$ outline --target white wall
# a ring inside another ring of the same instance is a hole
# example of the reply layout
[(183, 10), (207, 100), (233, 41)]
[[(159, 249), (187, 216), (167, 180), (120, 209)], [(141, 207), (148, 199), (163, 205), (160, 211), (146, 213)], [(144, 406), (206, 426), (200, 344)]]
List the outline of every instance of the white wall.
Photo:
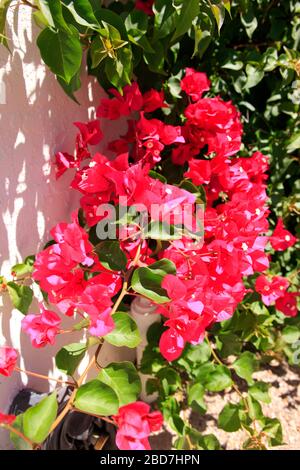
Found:
[[(83, 73), (82, 87), (78, 95), (81, 106), (70, 100), (63, 92), (53, 76), (42, 63), (35, 41), (38, 31), (31, 18), (31, 8), (24, 6), (8, 11), (9, 27), (8, 34), (10, 41), (11, 55), (1, 46), (0, 53), (0, 208), (0, 262), (2, 275), (8, 274), (12, 265), (39, 250), (47, 240), (50, 228), (58, 222), (69, 220), (72, 209), (76, 207), (77, 196), (74, 191), (68, 189), (70, 175), (64, 175), (59, 181), (55, 181), (51, 159), (56, 150), (66, 150), (72, 152), (76, 131), (72, 121), (85, 121), (93, 116), (93, 104), (98, 105), (100, 98), (104, 93), (96, 82)], [(66, 343), (66, 338), (61, 338), (54, 347), (48, 347), (42, 350), (33, 350), (27, 337), (20, 335), (20, 322), (23, 315), (12, 310), (10, 300), (5, 296), (0, 299), (0, 343), (15, 347), (22, 352), (21, 366), (34, 371), (47, 374), (54, 370), (52, 357), (61, 344)], [(0, 411), (5, 412), (14, 394), (27, 382), (27, 378), (15, 373), (9, 378), (0, 377)], [(30, 379), (28, 385), (39, 390), (47, 390), (47, 383), (37, 379)], [(107, 348), (104, 352), (105, 361), (121, 359), (120, 353)], [(113, 133), (113, 128), (108, 121), (101, 124), (107, 141)], [(8, 444), (7, 433), (3, 431), (0, 437), (0, 449), (7, 448)], [(72, 342), (77, 340), (72, 336), (67, 341)]]

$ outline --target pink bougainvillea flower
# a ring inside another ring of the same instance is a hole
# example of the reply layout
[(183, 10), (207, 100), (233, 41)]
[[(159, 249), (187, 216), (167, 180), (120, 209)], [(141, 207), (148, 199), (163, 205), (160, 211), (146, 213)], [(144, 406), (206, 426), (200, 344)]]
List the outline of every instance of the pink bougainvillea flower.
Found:
[(211, 176), (212, 172), (212, 166), (210, 161), (208, 160), (201, 160), (191, 159), (189, 162), (189, 169), (188, 171), (184, 173), (184, 176), (191, 179), (195, 185), (209, 184)]
[(179, 332), (174, 328), (170, 328), (163, 333), (160, 339), (159, 344), (160, 351), (163, 357), (170, 362), (178, 359), (181, 355), (185, 345), (185, 341)]
[(150, 89), (150, 90), (143, 94), (143, 108), (144, 112), (152, 112), (158, 109), (168, 107), (164, 100), (165, 99), (163, 89), (162, 91), (158, 91), (154, 89)]
[(186, 68), (184, 77), (181, 81), (181, 89), (189, 95), (194, 102), (201, 99), (204, 92), (209, 90), (211, 83), (206, 74), (201, 72), (198, 72), (192, 68)]
[(75, 168), (79, 168), (80, 165), (80, 161), (75, 159), (75, 157), (65, 152), (59, 152), (55, 154), (55, 161), (56, 179), (60, 178), (68, 169)]
[(264, 275), (260, 275), (256, 280), (255, 287), (256, 291), (261, 294), (263, 303), (268, 306), (274, 304), (276, 300), (280, 298), (280, 297), (284, 297), (286, 291), (289, 286), (289, 282), (286, 278), (279, 276), (275, 276), (270, 279)]
[(276, 226), (270, 239), (271, 246), (277, 251), (283, 251), (292, 246), (296, 243), (297, 239), (287, 230), (285, 229), (282, 218), (279, 218)]
[(100, 105), (97, 109), (97, 117), (101, 117), (113, 120), (119, 119), (122, 116), (127, 116), (134, 111), (138, 111), (142, 108), (143, 104), (143, 98), (137, 83), (135, 81), (130, 85), (126, 85), (123, 89), (123, 96), (118, 91), (114, 89), (110, 89), (109, 91), (114, 97), (113, 99), (105, 98), (101, 100)]
[(92, 336), (102, 337), (106, 335), (111, 332), (114, 328), (115, 325), (111, 315), (111, 308), (107, 308), (102, 312), (97, 312), (97, 314), (90, 314), (91, 324), (89, 328), (89, 330)]
[(57, 224), (50, 232), (56, 242), (59, 244), (60, 254), (67, 264), (71, 262), (79, 263), (88, 267), (94, 264), (94, 258), (88, 254), (92, 252), (93, 247), (88, 240), (88, 233), (79, 226), (78, 222), (77, 215), (73, 213), (73, 221), (71, 224), (63, 223)]
[(226, 156), (232, 156), (240, 150), (242, 131), (242, 126), (240, 120), (240, 114), (231, 102), (225, 102), (218, 97), (215, 98), (203, 98), (187, 107), (185, 111), (185, 115), (187, 119), (183, 132), (186, 142), (197, 146), (201, 149), (207, 144), (209, 153), (213, 152), (219, 155)]
[(299, 292), (285, 292), (284, 295), (276, 300), (275, 305), (276, 309), (283, 313), (285, 315), (289, 317), (293, 317), (297, 316), (298, 312), (297, 305), (297, 298), (300, 294)]
[(82, 142), (84, 146), (89, 145), (95, 145), (99, 143), (102, 139), (103, 138), (103, 134), (100, 128), (100, 124), (99, 120), (94, 120), (87, 123), (78, 122), (74, 122), (74, 124), (80, 131), (82, 138)]
[(137, 402), (126, 405), (119, 408), (118, 415), (114, 416), (114, 419), (118, 427), (116, 437), (116, 444), (120, 450), (151, 450), (148, 438), (151, 432), (159, 431), (161, 429), (163, 422), (163, 415), (158, 411), (150, 412), (150, 406), (144, 402), (138, 401)]
[(0, 412), (0, 426), (3, 425), (11, 425), (15, 421), (16, 417), (17, 416), (13, 415), (4, 414)]
[(59, 333), (59, 327), (61, 323), (61, 319), (55, 312), (51, 311), (45, 309), (43, 305), (40, 305), (40, 314), (36, 315), (32, 314), (26, 315), (22, 321), (22, 330), (26, 332), (30, 337), (32, 345), (36, 348), (40, 348), (45, 346), (48, 344), (54, 345), (56, 335)]
[(154, 14), (152, 9), (153, 3), (154, 5), (154, 0), (136, 0), (135, 7), (137, 9), (142, 11), (148, 15), (152, 15)]
[(5, 376), (10, 376), (12, 373), (15, 367), (17, 361), (18, 355), (16, 350), (12, 348), (8, 347), (0, 347), (0, 374), (4, 375)]

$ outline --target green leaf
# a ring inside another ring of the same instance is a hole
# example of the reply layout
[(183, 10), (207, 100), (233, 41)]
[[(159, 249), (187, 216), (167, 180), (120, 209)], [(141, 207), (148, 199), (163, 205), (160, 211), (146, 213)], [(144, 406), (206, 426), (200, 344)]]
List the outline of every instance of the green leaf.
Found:
[(169, 367), (162, 367), (157, 373), (157, 378), (159, 382), (160, 386), (163, 391), (165, 396), (167, 396), (176, 392), (181, 388), (181, 378), (180, 376), (173, 368)]
[(95, 250), (102, 265), (107, 269), (114, 271), (123, 271), (126, 269), (127, 259), (125, 253), (121, 250), (119, 241), (107, 240), (102, 242), (97, 246)]
[(105, 336), (105, 340), (112, 345), (120, 347), (125, 346), (129, 348), (133, 348), (137, 347), (141, 340), (140, 334), (137, 326), (135, 322), (131, 317), (131, 316), (124, 312), (118, 312), (111, 316), (115, 324), (114, 330)]
[(226, 333), (221, 333), (217, 336), (217, 340), (218, 350), (220, 351), (220, 355), (223, 357), (227, 357), (231, 355), (238, 355), (240, 352), (242, 347), (242, 343), (238, 335), (232, 334), (234, 333), (224, 332)]
[(113, 11), (105, 8), (95, 8), (94, 11), (95, 16), (98, 21), (99, 22), (103, 22), (108, 24), (112, 26), (116, 29), (117, 29), (123, 39), (127, 40), (127, 33), (122, 16), (119, 15)]
[(59, 31), (55, 32), (48, 28), (45, 28), (40, 34), (37, 39), (37, 43), (43, 60), (53, 73), (60, 77), (68, 84), (69, 84), (71, 80), (78, 71), (81, 65), (82, 55), (82, 49), (78, 33), (73, 32)]
[(182, 239), (182, 230), (177, 229), (172, 225), (167, 224), (166, 222), (156, 221), (151, 221), (144, 233), (144, 236), (149, 239), (165, 241), (171, 240)]
[(211, 5), (211, 9), (216, 21), (218, 29), (219, 34), (221, 29), (221, 28), (223, 24), (225, 16), (225, 9), (223, 5), (221, 4), (217, 5), (213, 4)]
[(225, 405), (220, 414), (218, 420), (218, 427), (222, 429), (227, 432), (234, 432), (238, 431), (241, 427), (241, 423), (239, 415), (239, 405), (229, 403)]
[(98, 380), (112, 388), (116, 394), (119, 400), (119, 406), (121, 406), (134, 402), (137, 398), (141, 391), (141, 384), (138, 372), (134, 366), (131, 362), (122, 362), (118, 363), (112, 363), (102, 369), (100, 373), (97, 378)]
[(169, 35), (174, 31), (176, 24), (178, 20), (178, 15), (173, 7), (172, 2), (163, 0), (156, 0), (153, 6), (153, 10), (155, 14), (154, 19), (154, 27), (153, 38), (155, 42), (162, 39)]
[(247, 79), (246, 85), (245, 85), (248, 89), (256, 86), (264, 77), (264, 71), (259, 69), (258, 67), (247, 63), (246, 67)]
[(187, 391), (188, 401), (188, 405), (192, 407), (193, 410), (200, 413), (200, 414), (204, 414), (205, 413), (207, 409), (206, 404), (204, 400), (205, 389), (201, 383), (194, 383), (188, 387), (188, 393)]
[(161, 284), (164, 278), (168, 274), (176, 274), (176, 269), (175, 264), (166, 259), (163, 259), (155, 263), (154, 263), (148, 267), (144, 267), (136, 269), (133, 274), (131, 282), (131, 285), (134, 291), (153, 301), (157, 303), (164, 303), (169, 301), (166, 290), (161, 287)]
[(276, 418), (264, 418), (264, 426), (262, 430), (267, 436), (270, 445), (273, 446), (277, 446), (282, 444), (283, 443), (283, 439), (282, 428), (280, 421)]
[(31, 274), (33, 270), (33, 266), (29, 264), (24, 263), (20, 263), (13, 266), (12, 265), (11, 272), (12, 273), (18, 277), (22, 277), (28, 275), (26, 274)]
[(230, 0), (222, 0), (223, 2), (223, 4), (225, 8), (228, 12), (231, 17), (231, 5)]
[(258, 24), (257, 18), (254, 15), (252, 8), (248, 8), (246, 12), (242, 12), (241, 15), (241, 21), (245, 28), (247, 34), (250, 39), (251, 39), (254, 32), (257, 28)]
[(64, 18), (62, 11), (62, 2), (59, 0), (37, 0), (41, 11), (48, 23), (50, 28), (56, 28), (62, 31), (70, 32), (69, 28)]
[(182, 5), (179, 15), (176, 22), (176, 28), (172, 38), (172, 42), (173, 41), (187, 32), (191, 28), (193, 20), (197, 17), (200, 11), (199, 0), (185, 0)]
[(80, 69), (72, 78), (69, 83), (65, 82), (63, 78), (57, 76), (57, 80), (67, 95), (74, 101), (78, 104), (80, 104), (79, 103), (74, 94), (74, 93), (80, 89), (81, 85), (80, 74)]
[(189, 360), (194, 364), (202, 364), (209, 360), (211, 356), (211, 351), (209, 346), (207, 342), (205, 341), (204, 341), (198, 345), (192, 346), (194, 345), (188, 345), (188, 346), (185, 351), (184, 350), (183, 356)]
[(71, 1), (69, 0), (65, 0), (63, 3), (65, 7), (69, 10), (78, 24), (89, 27), (89, 28), (99, 30), (100, 26), (94, 14), (93, 9), (89, 1), (87, 0), (75, 0)]
[(118, 396), (112, 388), (96, 379), (91, 381), (90, 381), (80, 387), (77, 391), (75, 399), (75, 407), (81, 411), (95, 414), (99, 415), (108, 416), (113, 415), (117, 413), (119, 407), (119, 403)]
[(206, 389), (212, 392), (218, 392), (223, 390), (229, 387), (231, 387), (232, 383), (231, 373), (227, 367), (219, 365), (218, 365), (214, 367), (214, 369), (206, 376), (205, 387)]
[(128, 35), (130, 35), (136, 40), (140, 39), (144, 34), (146, 34), (148, 26), (148, 15), (141, 11), (142, 10), (133, 9), (128, 15), (125, 20), (125, 26), (127, 30)]
[(285, 342), (289, 344), (293, 344), (294, 343), (299, 339), (300, 335), (300, 331), (298, 327), (293, 325), (287, 325), (282, 331), (282, 337)]
[(51, 427), (56, 418), (58, 408), (56, 396), (56, 392), (53, 392), (52, 394), (43, 399), (36, 405), (26, 410), (23, 416), (23, 424), (24, 434), (32, 441), (36, 443), (40, 443), (44, 441), (48, 435)]
[(270, 385), (264, 382), (260, 381), (256, 382), (255, 383), (255, 384), (249, 388), (249, 394), (254, 398), (259, 401), (261, 401), (265, 403), (270, 403), (271, 399), (268, 392), (269, 390)]
[(249, 417), (253, 420), (260, 420), (264, 418), (261, 405), (260, 404), (251, 394), (247, 396), (247, 400), (249, 411)]
[[(187, 434), (189, 435), (192, 442), (196, 447), (197, 449), (210, 450), (220, 450), (221, 446), (217, 438), (213, 434), (209, 434), (203, 435), (197, 430), (193, 428), (188, 428), (187, 430)], [(188, 449), (190, 449), (189, 446)]]
[(85, 354), (86, 350), (86, 345), (81, 343), (72, 343), (65, 346), (57, 353), (55, 359), (56, 365), (59, 369), (68, 375), (73, 376), (75, 371), (83, 358)]
[(92, 42), (89, 52), (91, 57), (92, 64), (92, 68), (96, 68), (108, 55), (107, 49), (105, 48), (101, 38), (100, 36), (96, 36)]
[(6, 17), (9, 6), (12, 1), (13, 0), (0, 0), (0, 44), (5, 46), (8, 50), (8, 44), (6, 36)]
[(258, 370), (259, 361), (256, 358), (254, 354), (248, 351), (246, 351), (241, 354), (239, 358), (235, 361), (232, 367), (234, 369), (238, 376), (242, 378), (247, 381), (248, 385), (253, 385), (254, 381), (252, 378), (252, 374), (256, 371)]
[(132, 56), (132, 52), (130, 47), (123, 47), (116, 51), (116, 59), (107, 58), (105, 62), (105, 72), (108, 79), (120, 92), (122, 92), (122, 88), (126, 85), (131, 83), (132, 73), (133, 67)]
[(14, 307), (22, 313), (26, 315), (31, 304), (33, 296), (33, 291), (29, 286), (21, 285), (11, 281), (7, 283), (7, 287), (9, 295)]
[[(17, 450), (32, 450), (32, 446), (20, 436), (13, 432), (10, 432), (10, 438), (16, 449)], [(12, 425), (12, 427), (24, 434), (23, 425), (23, 414), (19, 414), (16, 418)]]
[(299, 132), (295, 134), (289, 139), (287, 147), (287, 151), (288, 153), (292, 153), (300, 148), (300, 132)]

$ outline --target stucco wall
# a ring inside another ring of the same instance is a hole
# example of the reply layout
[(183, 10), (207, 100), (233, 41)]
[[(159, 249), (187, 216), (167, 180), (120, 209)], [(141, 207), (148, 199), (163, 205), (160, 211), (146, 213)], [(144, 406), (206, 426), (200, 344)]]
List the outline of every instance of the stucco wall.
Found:
[[(42, 63), (35, 41), (38, 30), (31, 20), (31, 9), (24, 5), (16, 9), (12, 8), (8, 14), (9, 26), (8, 35), (10, 39), (11, 55), (2, 46), (0, 53), (0, 163), (1, 170), (0, 189), (0, 253), (1, 275), (8, 274), (12, 265), (39, 250), (48, 239), (50, 228), (58, 222), (69, 220), (72, 209), (76, 207), (77, 195), (68, 189), (70, 175), (65, 175), (57, 182), (54, 177), (51, 159), (56, 150), (66, 150), (72, 152), (76, 130), (71, 123), (75, 121), (85, 121), (93, 116), (94, 108), (104, 94), (95, 80), (88, 78), (83, 72), (82, 87), (78, 95), (80, 106), (70, 100), (60, 88), (54, 77)], [(49, 347), (42, 350), (33, 350), (27, 337), (20, 335), (20, 322), (23, 315), (12, 309), (9, 299), (5, 296), (0, 299), (0, 345), (6, 344), (14, 347), (22, 352), (21, 366), (42, 373), (53, 372), (53, 352), (66, 342), (66, 338), (60, 338), (54, 347)], [(27, 378), (15, 373), (9, 379), (0, 376), (0, 410), (5, 412), (15, 392), (27, 383)], [(109, 347), (104, 353), (104, 362), (120, 358), (120, 353)], [(28, 385), (39, 390), (47, 390), (47, 383), (37, 379), (29, 379)], [(115, 131), (108, 121), (101, 123), (106, 142)], [(0, 449), (9, 446), (6, 432), (0, 434)], [(76, 341), (73, 335), (68, 342)], [(35, 311), (34, 304), (31, 310)]]

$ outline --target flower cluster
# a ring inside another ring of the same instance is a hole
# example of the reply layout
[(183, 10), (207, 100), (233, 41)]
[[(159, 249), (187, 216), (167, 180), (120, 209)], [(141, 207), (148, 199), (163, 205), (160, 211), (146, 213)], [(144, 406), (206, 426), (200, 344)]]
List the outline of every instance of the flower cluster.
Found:
[[(194, 345), (201, 343), (214, 323), (230, 319), (247, 294), (259, 296), (264, 304), (293, 318), (297, 313), (297, 293), (290, 278), (271, 274), (272, 250), (283, 251), (294, 245), (297, 240), (286, 228), (280, 217), (271, 235), (266, 181), (269, 165), (267, 156), (258, 151), (239, 154), (243, 131), (240, 113), (232, 102), (205, 95), (210, 89), (210, 81), (204, 73), (188, 68), (180, 83), (182, 92), (182, 113), (177, 117), (163, 90), (150, 89), (143, 94), (135, 81), (122, 91), (110, 90), (111, 97), (102, 99), (97, 110), (97, 119), (87, 123), (74, 122), (78, 130), (74, 155), (59, 151), (55, 156), (56, 176), (61, 177), (69, 168), (76, 172), (70, 186), (81, 194), (79, 212), (73, 214), (71, 223), (59, 223), (51, 231), (52, 240), (36, 255), (31, 278), (39, 285), (44, 297), (39, 314), (29, 314), (22, 319), (22, 330), (27, 332), (35, 349), (54, 344), (56, 336), (61, 333), (61, 318), (56, 311), (73, 318), (81, 316), (80, 329), (87, 328), (90, 335), (103, 338), (115, 329), (117, 307), (128, 307), (133, 295), (142, 295), (157, 302), (157, 311), (164, 319), (164, 330), (159, 341), (161, 355), (170, 362), (180, 357), (187, 343)], [(138, 401), (121, 406), (113, 422), (117, 425), (116, 444), (123, 450), (150, 450), (149, 435), (161, 428), (163, 420), (160, 411), (151, 412), (147, 404)], [(100, 125), (100, 119), (127, 119), (127, 133), (110, 143), (104, 154), (90, 149), (101, 142), (103, 135)], [(16, 369), (17, 352), (10, 347), (0, 347), (0, 373), (8, 377)], [(113, 243), (106, 245), (98, 230), (104, 224), (114, 229)], [(135, 7), (151, 15), (153, 1), (137, 1)], [(8, 427), (14, 422), (15, 416), (0, 414), (0, 425)], [(53, 311), (45, 307), (46, 302), (54, 305)], [(167, 181), (172, 169), (172, 185)], [(70, 332), (79, 329), (77, 324)]]
[[(112, 302), (111, 298), (118, 292), (121, 286), (120, 274), (107, 272), (101, 264), (93, 251), (93, 245), (89, 242), (87, 233), (79, 225), (75, 215), (71, 224), (62, 223), (53, 228), (51, 232), (55, 242), (37, 255), (34, 265), (33, 279), (39, 283), (41, 289), (47, 293), (50, 302), (56, 305), (62, 313), (71, 316), (77, 311), (82, 311), (89, 315), (90, 321), (90, 333), (97, 336), (103, 336), (111, 331), (114, 326), (110, 313)], [(42, 308), (40, 316), (30, 315), (23, 320), (22, 326), (25, 331), (30, 334), (33, 346), (38, 347), (44, 346), (48, 343), (53, 344), (54, 338), (59, 330), (60, 318), (54, 313)], [(88, 277), (91, 272), (94, 277)]]
[[(218, 96), (213, 98), (203, 96), (210, 89), (210, 82), (205, 74), (188, 68), (181, 82), (182, 91), (191, 100), (184, 110), (184, 123), (165, 124), (161, 116), (162, 109), (168, 106), (163, 92), (152, 89), (143, 94), (135, 82), (125, 87), (122, 96), (117, 90), (111, 90), (111, 98), (103, 98), (97, 110), (97, 117), (114, 120), (128, 116), (128, 130), (125, 135), (110, 143), (108, 149), (116, 155), (113, 161), (98, 153), (91, 157), (89, 149), (86, 153), (89, 163), (77, 171), (71, 186), (84, 194), (80, 201), (88, 226), (94, 226), (103, 216), (97, 213), (100, 203), (113, 202), (116, 206), (124, 196), (129, 206), (144, 205), (150, 211), (151, 204), (160, 203), (163, 207), (159, 221), (172, 214), (172, 223), (177, 220), (175, 216), (183, 212), (185, 203), (193, 204), (196, 200), (195, 195), (178, 187), (153, 178), (149, 173), (151, 169), (159, 167), (161, 161), (169, 158), (176, 167), (183, 167), (184, 177), (192, 182), (196, 188), (203, 187), (207, 204), (204, 213), (204, 243), (197, 243), (187, 234), (171, 242), (158, 254), (158, 258), (167, 258), (176, 265), (177, 276), (166, 276), (162, 284), (171, 302), (159, 307), (160, 313), (167, 318), (165, 325), (168, 329), (163, 334), (160, 340), (160, 348), (164, 357), (171, 361), (179, 357), (186, 343), (197, 344), (202, 341), (206, 331), (213, 323), (230, 318), (249, 290), (244, 286), (244, 278), (259, 273), (264, 273), (269, 269), (270, 256), (266, 251), (270, 241), (272, 248), (282, 250), (296, 243), (296, 238), (285, 229), (280, 218), (272, 236), (268, 236), (269, 227), (266, 185), (268, 166), (268, 157), (257, 151), (247, 157), (236, 156), (240, 149), (242, 137), (242, 126), (239, 112), (231, 102), (225, 102)], [(263, 274), (256, 280), (256, 290), (262, 294), (262, 300), (268, 305), (276, 302), (276, 308), (289, 315), (295, 312), (296, 294), (288, 291), (289, 283), (286, 279), (274, 279), (271, 286), (262, 284)], [(152, 264), (154, 255), (149, 243), (143, 242), (139, 261), (145, 265)], [(130, 260), (136, 253), (137, 242), (134, 238), (120, 244)], [(292, 311), (282, 307), (284, 296), (288, 296)], [(132, 227), (125, 234), (136, 234), (136, 230)]]

